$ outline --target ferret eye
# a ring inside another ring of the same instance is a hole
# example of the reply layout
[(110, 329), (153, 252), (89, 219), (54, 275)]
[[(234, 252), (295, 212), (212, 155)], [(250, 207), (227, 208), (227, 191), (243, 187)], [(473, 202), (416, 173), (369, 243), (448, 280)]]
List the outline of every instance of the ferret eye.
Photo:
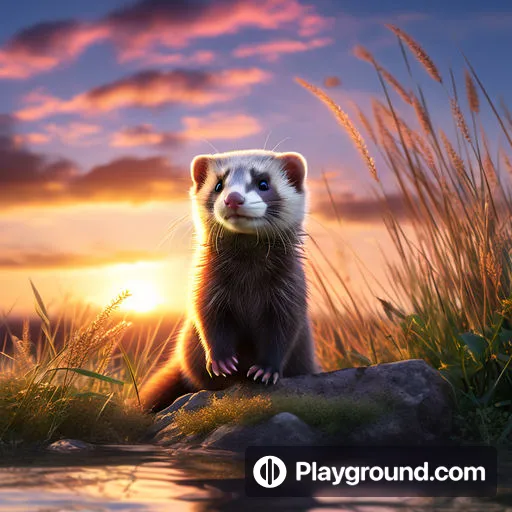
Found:
[(258, 186), (259, 190), (264, 191), (268, 191), (270, 187), (269, 188), (269, 184), (267, 180), (261, 180), (260, 182), (259, 180)]
[(222, 180), (219, 180), (216, 185), (214, 190), (218, 193), (222, 191), (223, 185)]

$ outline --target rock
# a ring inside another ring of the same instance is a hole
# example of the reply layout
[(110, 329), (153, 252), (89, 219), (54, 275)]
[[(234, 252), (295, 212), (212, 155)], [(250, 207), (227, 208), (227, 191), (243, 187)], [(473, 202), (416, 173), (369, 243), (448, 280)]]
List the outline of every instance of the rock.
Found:
[(90, 451), (94, 450), (95, 446), (89, 443), (83, 441), (71, 439), (64, 439), (55, 442), (49, 445), (46, 449), (49, 451), (61, 453), (72, 453)]
[[(199, 409), (205, 406), (215, 393), (203, 390), (195, 393), (189, 393), (178, 398), (168, 407), (158, 413), (155, 418), (155, 422), (148, 430), (143, 440), (149, 440), (155, 437), (159, 433), (173, 423), (174, 413), (180, 409), (188, 411), (191, 411)], [(172, 430), (168, 429), (170, 434)]]
[[(422, 360), (409, 360), (398, 362), (281, 379), (275, 386), (266, 386), (247, 381), (220, 392), (202, 391), (181, 397), (159, 415), (159, 419), (152, 429), (152, 434), (157, 443), (167, 446), (177, 443), (233, 451), (243, 451), (248, 445), (265, 444), (269, 445), (360, 444), (420, 444), (441, 441), (451, 434), (453, 405), (450, 387), (439, 373)], [(213, 396), (224, 399), (257, 396), (268, 397), (282, 412), (270, 418), (262, 416), (261, 422), (253, 425), (223, 424), (208, 434), (191, 439), (185, 438), (173, 423), (173, 418), (178, 410), (191, 411), (207, 407)]]
[(271, 445), (292, 446), (311, 445), (317, 443), (319, 435), (315, 432), (305, 423), (296, 416), (290, 413), (284, 412), (274, 416), (269, 420), (253, 426), (231, 425), (225, 425), (218, 428), (211, 433), (200, 445), (204, 448), (209, 448), (236, 451), (244, 451), (248, 445)]

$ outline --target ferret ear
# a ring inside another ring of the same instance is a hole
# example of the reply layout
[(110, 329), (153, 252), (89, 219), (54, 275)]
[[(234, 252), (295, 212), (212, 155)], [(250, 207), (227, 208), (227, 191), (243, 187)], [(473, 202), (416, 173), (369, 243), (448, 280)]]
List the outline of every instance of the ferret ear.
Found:
[(282, 153), (277, 157), (282, 163), (282, 168), (286, 175), (291, 185), (295, 187), (298, 192), (303, 192), (304, 188), (304, 184), (307, 174), (307, 163), (305, 159), (301, 154), (294, 152), (288, 152), (286, 153)]
[(210, 162), (211, 158), (209, 155), (198, 155), (192, 160), (191, 165), (191, 177), (194, 183), (195, 187), (195, 192), (198, 192), (206, 180), (208, 172)]

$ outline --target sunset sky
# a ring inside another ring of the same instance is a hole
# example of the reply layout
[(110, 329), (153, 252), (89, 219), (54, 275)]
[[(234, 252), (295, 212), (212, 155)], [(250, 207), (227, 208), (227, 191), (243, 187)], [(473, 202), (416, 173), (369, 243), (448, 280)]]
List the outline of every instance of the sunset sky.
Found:
[[(512, 39), (512, 9), (499, 1), (433, 1), (420, 4), (402, 0), (392, 2), (321, 0), (171, 0), (37, 1), (19, 0), (3, 10), (0, 34), (0, 313), (27, 314), (33, 310), (29, 281), (31, 277), (47, 302), (55, 305), (68, 295), (96, 304), (105, 304), (124, 288), (135, 294), (128, 306), (138, 311), (183, 309), (191, 247), (188, 193), (190, 182), (188, 166), (194, 154), (265, 146), (302, 152), (309, 162), (311, 190), (310, 232), (330, 251), (335, 219), (321, 182), (321, 171), (328, 172), (343, 218), (342, 238), (375, 270), (380, 262), (375, 242), (386, 244), (379, 205), (372, 198), (370, 177), (350, 142), (323, 105), (294, 81), (297, 76), (323, 88), (327, 76), (340, 79), (325, 90), (350, 113), (350, 100), (367, 107), (371, 96), (379, 93), (379, 85), (372, 67), (352, 56), (353, 46), (361, 44), (371, 50), (379, 61), (400, 79), (407, 78), (395, 37), (383, 25), (393, 22), (419, 40), (442, 70), (462, 71), (461, 49), (470, 58), (492, 96), (509, 98), (512, 70), (509, 65)], [(441, 90), (432, 88), (430, 100), (441, 123), (450, 115), (441, 104)], [(169, 225), (183, 217), (171, 239), (165, 240)], [(380, 178), (392, 193), (392, 183), (383, 167)]]

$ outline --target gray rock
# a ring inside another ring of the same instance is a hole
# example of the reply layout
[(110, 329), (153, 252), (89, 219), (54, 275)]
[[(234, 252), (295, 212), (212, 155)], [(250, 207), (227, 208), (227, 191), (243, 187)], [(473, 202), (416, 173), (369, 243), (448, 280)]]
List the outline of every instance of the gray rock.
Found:
[[(194, 444), (209, 448), (239, 451), (252, 444), (282, 445), (286, 443), (295, 444), (419, 444), (443, 440), (451, 434), (453, 405), (450, 387), (438, 372), (421, 360), (410, 360), (359, 368), (353, 368), (283, 379), (274, 386), (266, 386), (249, 382), (243, 382), (221, 392), (203, 391), (180, 398), (160, 415), (162, 428), (154, 430), (157, 443), (169, 446), (176, 442)], [(250, 397), (259, 394), (278, 397), (286, 410), (288, 398), (296, 405), (289, 406), (294, 409), (313, 397), (312, 407), (326, 398), (329, 408), (326, 421), (330, 421), (329, 428), (324, 429), (320, 421), (306, 410), (292, 410), (304, 418), (300, 420), (296, 415), (284, 412), (255, 425), (222, 425), (202, 439), (196, 435), (192, 440), (185, 439), (173, 424), (173, 416), (177, 410), (197, 410), (208, 405), (211, 397)], [(316, 428), (309, 427), (303, 420), (315, 422)], [(339, 421), (333, 421), (332, 416), (340, 413)]]
[(150, 439), (173, 423), (174, 413), (179, 410), (193, 411), (204, 407), (212, 397), (212, 392), (203, 390), (195, 393), (189, 393), (178, 398), (168, 407), (159, 412), (155, 417), (155, 422), (148, 430), (144, 439)]
[(49, 445), (46, 449), (49, 451), (61, 453), (72, 453), (90, 451), (94, 450), (95, 446), (89, 443), (83, 441), (71, 439), (64, 439), (55, 442)]
[(316, 444), (319, 438), (318, 433), (314, 432), (310, 427), (296, 416), (290, 413), (284, 412), (274, 416), (269, 420), (253, 426), (231, 425), (225, 425), (218, 428), (209, 435), (201, 444), (202, 448), (217, 449), (235, 451), (243, 451), (250, 445), (270, 445), (293, 446), (309, 445)]

